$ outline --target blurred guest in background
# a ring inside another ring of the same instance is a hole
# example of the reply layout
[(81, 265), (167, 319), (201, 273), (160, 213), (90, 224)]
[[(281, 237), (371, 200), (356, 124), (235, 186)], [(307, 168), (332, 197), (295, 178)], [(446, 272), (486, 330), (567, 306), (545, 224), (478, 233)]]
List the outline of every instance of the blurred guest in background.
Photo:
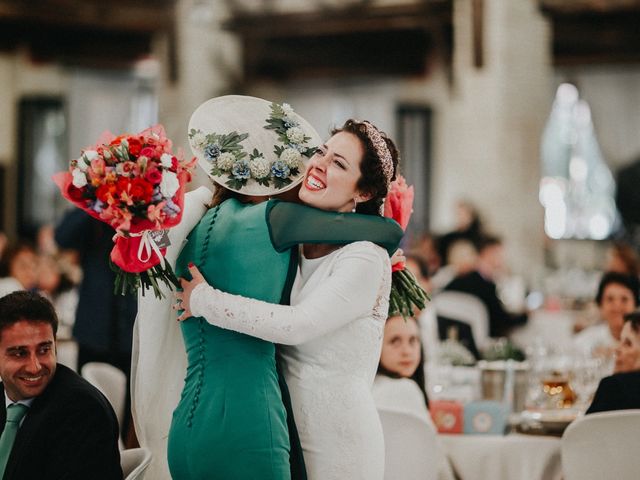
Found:
[(12, 292), (20, 290), (29, 290), (34, 289), (37, 285), (37, 256), (31, 244), (23, 241), (7, 248), (0, 262), (0, 297)]
[(614, 374), (601, 380), (591, 405), (587, 411), (587, 414), (605, 411), (627, 409), (640, 409), (640, 312), (633, 312), (624, 317), (625, 321), (621, 334), (621, 339), (615, 351), (616, 360)]
[(423, 351), (420, 339), (420, 332), (416, 318), (404, 318), (398, 315), (389, 317), (385, 325), (382, 349), (377, 373), (373, 388), (373, 395), (377, 407), (389, 407), (410, 412), (427, 419), (428, 399), (425, 388), (425, 378), (423, 364)]
[(631, 245), (621, 242), (615, 242), (609, 247), (607, 251), (604, 271), (615, 272), (637, 277), (640, 275), (640, 260), (636, 251)]
[(459, 200), (456, 204), (456, 226), (454, 230), (443, 235), (437, 239), (438, 253), (443, 265), (450, 263), (450, 248), (452, 244), (458, 240), (468, 240), (478, 249), (479, 243), (484, 235), (483, 227), (479, 212), (469, 201), (463, 200)]
[(42, 254), (38, 260), (38, 282), (37, 286), (38, 292), (50, 301), (54, 305), (63, 337), (67, 334), (63, 330), (69, 330), (73, 325), (75, 318), (78, 301), (78, 293), (75, 285), (68, 273), (63, 270), (57, 256), (52, 255)]
[(8, 242), (8, 238), (4, 232), (0, 231), (0, 260), (2, 259), (4, 251), (7, 246)]
[(430, 271), (431, 271), (428, 264), (428, 260), (418, 251), (412, 250), (405, 254), (405, 266), (414, 276), (425, 292), (429, 293), (431, 292)]
[(596, 296), (596, 300), (602, 321), (597, 324), (583, 330), (575, 336), (575, 346), (580, 350), (598, 356), (607, 357), (612, 355), (616, 344), (620, 339), (625, 315), (634, 311), (638, 305), (638, 299), (640, 287), (638, 277), (615, 272), (606, 272), (600, 282)]
[[(126, 412), (130, 412), (130, 401), (129, 384), (131, 360), (133, 326), (137, 310), (137, 297), (130, 294), (123, 296), (114, 293), (115, 274), (110, 267), (110, 252), (113, 246), (112, 238), (116, 231), (106, 224), (93, 218), (81, 210), (73, 208), (65, 215), (55, 230), (55, 242), (62, 248), (75, 250), (79, 253), (83, 274), (83, 279), (79, 287), (79, 297), (73, 329), (73, 336), (78, 344), (78, 362), (77, 369), (80, 373), (83, 364), (90, 362), (103, 362), (108, 363), (122, 370), (127, 376)], [(122, 427), (123, 432), (127, 432), (130, 421), (127, 416)]]
[(449, 291), (457, 291), (473, 295), (480, 299), (486, 307), (489, 315), (489, 336), (494, 337), (506, 336), (512, 327), (523, 324), (527, 321), (527, 313), (517, 314), (511, 314), (505, 308), (497, 293), (496, 280), (504, 268), (504, 249), (502, 241), (497, 237), (485, 236), (480, 242), (476, 265), (474, 269), (469, 261), (468, 268), (460, 269), (458, 275), (443, 289)]
[(438, 252), (435, 238), (428, 232), (422, 232), (412, 243), (412, 252), (424, 258), (427, 264), (429, 272), (432, 275), (439, 270), (442, 264), (442, 260)]
[[(437, 317), (433, 304), (429, 301), (423, 310), (415, 313), (421, 335), (421, 340), (425, 357), (425, 361), (433, 361), (437, 359), (439, 342)], [(416, 278), (420, 286), (430, 295), (432, 291), (430, 272), (426, 258), (418, 251), (413, 250), (406, 254), (406, 259), (405, 263), (406, 267)]]
[(452, 242), (449, 248), (449, 263), (440, 268), (431, 278), (431, 282), (434, 293), (442, 290), (455, 278), (459, 276), (465, 275), (476, 270), (478, 265), (478, 252), (476, 247), (471, 241), (464, 239), (459, 239)]

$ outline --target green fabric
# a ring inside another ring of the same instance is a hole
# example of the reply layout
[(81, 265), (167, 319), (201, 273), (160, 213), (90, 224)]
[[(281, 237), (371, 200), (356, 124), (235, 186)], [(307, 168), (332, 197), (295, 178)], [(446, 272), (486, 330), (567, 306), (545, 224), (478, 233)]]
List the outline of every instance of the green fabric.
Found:
[(7, 406), (6, 417), (6, 421), (4, 429), (0, 438), (0, 478), (2, 478), (19, 428), (20, 422), (28, 410), (29, 407), (23, 404), (15, 403)]
[[(278, 384), (274, 344), (208, 324), (203, 318), (192, 318), (180, 323), (189, 361), (181, 401), (173, 415), (168, 447), (170, 469), (173, 479), (269, 479), (280, 480), (290, 478), (289, 445), (285, 412)], [(279, 253), (272, 248), (265, 220), (266, 203), (250, 205), (231, 199), (210, 210), (191, 233), (177, 263), (176, 274), (188, 278), (187, 263), (193, 261), (210, 284), (224, 291), (274, 303), (280, 301), (289, 265), (289, 252)]]
[(367, 240), (377, 244), (384, 248), (392, 255), (398, 247), (404, 232), (397, 222), (391, 219), (383, 217), (353, 213), (339, 213), (326, 211), (299, 204), (274, 200), (269, 200), (267, 209), (268, 221), (270, 228), (270, 233), (274, 247), (280, 252), (302, 243), (316, 243), (345, 244), (357, 241)]

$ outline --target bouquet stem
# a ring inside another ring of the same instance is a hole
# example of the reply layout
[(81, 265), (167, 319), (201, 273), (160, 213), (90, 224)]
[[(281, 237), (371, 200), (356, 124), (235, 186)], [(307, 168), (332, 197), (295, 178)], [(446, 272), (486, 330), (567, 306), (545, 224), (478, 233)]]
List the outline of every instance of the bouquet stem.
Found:
[(422, 289), (413, 275), (409, 270), (405, 269), (396, 271), (392, 273), (392, 281), (389, 305), (389, 311), (390, 315), (401, 315), (405, 320), (409, 317), (414, 317), (414, 307), (420, 310), (424, 309), (426, 304), (430, 299), (427, 293)]
[(139, 289), (144, 297), (145, 289), (152, 288), (156, 298), (160, 299), (164, 298), (158, 280), (161, 281), (170, 288), (174, 287), (179, 289), (180, 283), (169, 263), (165, 263), (165, 267), (159, 264), (143, 272), (137, 273), (126, 272), (110, 261), (110, 267), (116, 273), (116, 277), (114, 287), (114, 294), (119, 295), (126, 295), (127, 293), (136, 294)]

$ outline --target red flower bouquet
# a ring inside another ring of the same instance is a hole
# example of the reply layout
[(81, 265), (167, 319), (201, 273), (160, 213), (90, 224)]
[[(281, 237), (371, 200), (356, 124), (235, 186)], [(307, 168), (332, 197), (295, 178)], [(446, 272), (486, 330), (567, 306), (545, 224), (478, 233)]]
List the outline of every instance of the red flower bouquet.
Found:
[[(400, 262), (392, 266), (392, 282), (389, 306), (389, 315), (401, 315), (405, 318), (414, 316), (413, 305), (420, 310), (425, 309), (425, 303), (429, 298), (425, 291), (420, 287), (412, 273), (406, 269), (404, 263)], [(396, 180), (391, 183), (384, 205), (384, 216), (395, 220), (406, 231), (413, 210), (414, 192), (413, 186), (408, 186), (405, 180), (401, 175), (397, 175)]]
[(180, 286), (169, 264), (164, 261), (166, 230), (181, 222), (185, 187), (190, 180), (195, 158), (185, 162), (180, 153), (176, 156), (172, 153), (172, 145), (161, 125), (156, 125), (137, 134), (115, 136), (107, 132), (101, 136), (96, 145), (84, 150), (79, 158), (70, 161), (69, 171), (57, 173), (53, 178), (66, 199), (92, 216), (112, 226), (116, 231), (114, 238), (115, 245), (110, 255), (112, 267), (117, 273), (114, 292), (124, 294), (128, 292), (136, 293), (138, 289), (152, 287), (156, 296), (162, 297), (157, 281), (162, 281), (168, 285)]

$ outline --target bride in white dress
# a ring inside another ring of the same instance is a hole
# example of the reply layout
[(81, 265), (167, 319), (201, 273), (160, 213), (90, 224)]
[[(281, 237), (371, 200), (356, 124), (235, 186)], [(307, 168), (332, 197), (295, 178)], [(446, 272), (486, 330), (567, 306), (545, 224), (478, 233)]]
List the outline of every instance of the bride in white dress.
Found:
[[(308, 477), (312, 480), (351, 479), (382, 480), (384, 472), (384, 446), (381, 426), (371, 392), (379, 358), (391, 283), (390, 261), (385, 250), (371, 242), (356, 242), (343, 247), (332, 245), (305, 245), (301, 247), (301, 258), (291, 295), (291, 306), (276, 305), (224, 293), (208, 285), (194, 266), (191, 270), (193, 281), (182, 280), (184, 292), (176, 294), (180, 305), (185, 310), (179, 319), (200, 315), (212, 324), (283, 345), (280, 351), (284, 365), (284, 372), (291, 394), (294, 415), (304, 453)], [(349, 120), (311, 158), (299, 196), (306, 204), (327, 210), (378, 214), (397, 166), (397, 151), (392, 141), (369, 123)]]

